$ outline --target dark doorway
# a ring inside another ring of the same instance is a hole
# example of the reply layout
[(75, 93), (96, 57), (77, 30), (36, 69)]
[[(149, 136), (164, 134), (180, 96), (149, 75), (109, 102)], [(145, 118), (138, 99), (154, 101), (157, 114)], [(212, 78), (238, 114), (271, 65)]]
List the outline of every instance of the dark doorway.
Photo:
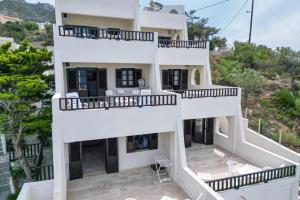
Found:
[(118, 138), (111, 138), (109, 139), (95, 140), (89, 141), (70, 143), (69, 148), (70, 161), (69, 165), (70, 173), (70, 180), (79, 179), (86, 175), (89, 175), (97, 173), (115, 173), (119, 171), (118, 156)]
[(92, 141), (88, 141), (82, 142), (82, 166), (83, 174), (85, 175), (97, 173), (106, 173), (106, 140), (94, 140)]
[(169, 69), (167, 70), (162, 70), (162, 87), (163, 89), (182, 90), (186, 90), (188, 86), (188, 70), (178, 69)]
[(200, 119), (184, 120), (184, 133), (185, 147), (191, 147), (193, 142), (207, 145), (211, 145), (213, 144), (214, 124), (214, 118), (206, 118), (204, 119)]
[(77, 92), (81, 98), (82, 97), (105, 96), (105, 92), (107, 88), (107, 76), (106, 69), (88, 68), (73, 68), (71, 69), (67, 69), (67, 78), (68, 92)]

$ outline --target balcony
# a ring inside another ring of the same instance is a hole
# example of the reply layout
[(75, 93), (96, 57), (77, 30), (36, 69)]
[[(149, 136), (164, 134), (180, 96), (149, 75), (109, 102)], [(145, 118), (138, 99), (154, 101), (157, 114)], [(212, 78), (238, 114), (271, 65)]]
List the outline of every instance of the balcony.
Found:
[(182, 90), (172, 91), (175, 93), (181, 94), (182, 104), (182, 115), (183, 119), (188, 119), (207, 118), (212, 117), (231, 116), (236, 114), (237, 105), (240, 105), (240, 96), (239, 98), (240, 93), (238, 88), (222, 87), (217, 88), (198, 89), (190, 90)]
[(159, 57), (159, 64), (162, 65), (206, 65), (209, 52), (208, 49), (208, 42), (206, 41), (191, 41), (171, 40), (159, 39), (158, 44), (159, 49), (158, 50), (159, 54), (158, 59)]
[(178, 115), (178, 109), (176, 95), (166, 95), (162, 94), (152, 95), (130, 96), (89, 97), (85, 98), (61, 98), (58, 94), (53, 97), (53, 117), (54, 123), (61, 131), (62, 140), (67, 143), (76, 141), (100, 139), (114, 137), (121, 137), (134, 134), (148, 133), (167, 132), (174, 131), (174, 127), (176, 126), (176, 119)]
[[(156, 48), (155, 41), (155, 34), (151, 32), (130, 31), (117, 29), (100, 29), (96, 27), (80, 26), (67, 25), (65, 26), (56, 26), (56, 34), (55, 43), (61, 53), (62, 62), (79, 62), (102, 63), (130, 63), (149, 64), (153, 63), (153, 56)], [(87, 52), (89, 53), (82, 53)]]

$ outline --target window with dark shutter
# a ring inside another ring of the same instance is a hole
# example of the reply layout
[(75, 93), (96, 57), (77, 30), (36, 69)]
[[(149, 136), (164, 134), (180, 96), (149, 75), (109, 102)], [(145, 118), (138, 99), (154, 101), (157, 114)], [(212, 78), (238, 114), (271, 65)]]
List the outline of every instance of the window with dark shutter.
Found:
[(67, 76), (68, 92), (73, 92), (77, 91), (77, 80), (76, 69), (67, 69)]
[(127, 87), (138, 87), (138, 80), (142, 78), (142, 70), (140, 69), (128, 68), (124, 68), (122, 69), (116, 69), (116, 87), (126, 88)]
[(143, 150), (149, 150), (158, 149), (158, 133), (153, 133), (155, 134), (148, 134), (132, 136), (128, 136), (127, 139), (127, 153), (130, 153)]
[(181, 70), (181, 90), (186, 90), (188, 87), (188, 70)]
[(135, 86), (138, 87), (139, 87), (138, 80), (141, 79), (142, 79), (142, 70), (140, 69), (135, 69)]
[(134, 136), (128, 136), (127, 139), (127, 153), (130, 153), (135, 151), (135, 147)]
[(122, 87), (122, 70), (120, 69), (116, 69), (116, 87)]
[(158, 133), (153, 133), (155, 134), (151, 134), (150, 137), (149, 144), (150, 142), (150, 149), (158, 149)]
[(162, 88), (163, 90), (167, 89), (171, 89), (171, 87), (169, 81), (169, 70), (162, 70)]

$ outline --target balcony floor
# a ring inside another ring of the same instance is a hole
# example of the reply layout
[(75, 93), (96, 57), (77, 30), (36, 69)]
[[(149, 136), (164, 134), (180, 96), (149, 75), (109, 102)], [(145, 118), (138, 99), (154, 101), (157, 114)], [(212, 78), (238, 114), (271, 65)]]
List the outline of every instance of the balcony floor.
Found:
[(243, 173), (239, 173), (230, 175), (228, 166), (227, 161), (231, 160), (238, 163), (236, 167), (237, 168), (243, 167), (245, 165), (249, 165), (254, 168), (259, 168), (259, 167), (240, 157), (227, 151), (220, 147), (216, 145), (206, 145), (194, 143), (193, 142), (192, 147), (186, 149), (187, 159), (187, 164), (190, 169), (197, 175), (200, 173), (208, 174), (211, 176), (211, 179), (218, 179), (228, 177), (234, 175), (238, 175)]
[(159, 183), (157, 178), (154, 172), (148, 167), (135, 169), (113, 174), (99, 174), (85, 177), (82, 179), (71, 181), (69, 181), (68, 186), (68, 200), (125, 200), (128, 198), (133, 198), (137, 200), (181, 200), (188, 199), (187, 195), (177, 184), (173, 182), (163, 183)]

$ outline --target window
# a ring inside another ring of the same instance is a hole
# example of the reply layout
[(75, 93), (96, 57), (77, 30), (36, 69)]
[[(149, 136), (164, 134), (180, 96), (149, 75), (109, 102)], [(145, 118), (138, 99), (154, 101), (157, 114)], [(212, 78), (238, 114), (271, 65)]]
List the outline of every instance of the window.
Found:
[(180, 69), (168, 69), (166, 70), (162, 70), (162, 87), (165, 91), (165, 89), (180, 90), (185, 90), (187, 89), (188, 81), (188, 70)]
[(128, 68), (125, 68), (121, 69), (117, 69), (116, 72), (116, 87), (138, 87), (138, 80), (142, 78), (141, 73), (142, 75), (142, 73), (141, 69)]
[(132, 136), (128, 136), (127, 139), (127, 153), (129, 153), (142, 150), (148, 150), (157, 149), (158, 147), (158, 134), (156, 133), (152, 134), (148, 134)]

